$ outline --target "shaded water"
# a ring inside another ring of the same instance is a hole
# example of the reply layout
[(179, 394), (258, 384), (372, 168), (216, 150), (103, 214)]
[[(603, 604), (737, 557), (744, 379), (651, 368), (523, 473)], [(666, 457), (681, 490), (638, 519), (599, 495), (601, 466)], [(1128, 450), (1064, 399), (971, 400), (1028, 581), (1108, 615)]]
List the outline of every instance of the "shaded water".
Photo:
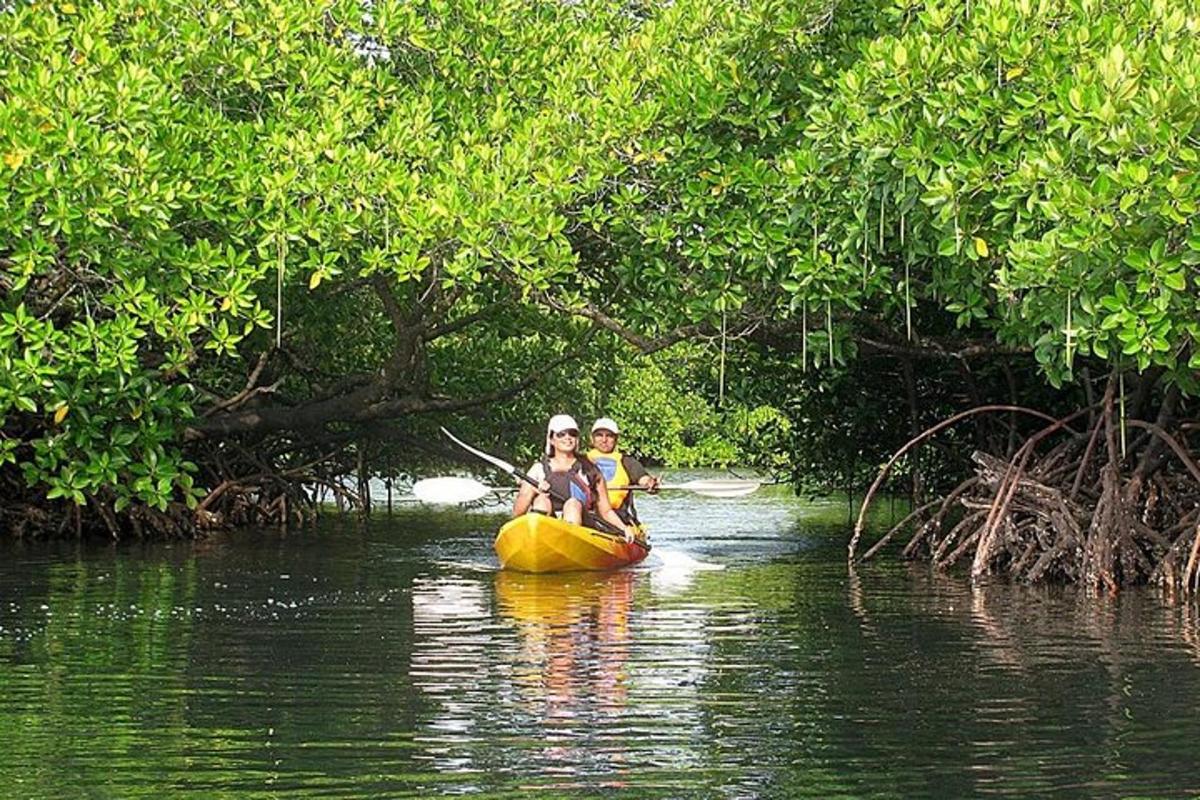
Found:
[(890, 562), (847, 574), (845, 507), (803, 504), (783, 494), (766, 493), (743, 501), (714, 501), (681, 496), (643, 501), (656, 549), (643, 567), (622, 573), (530, 576), (497, 571), (489, 542), (500, 518), (480, 513), (407, 511), (360, 527), (337, 517), (306, 533), (244, 532), (194, 544), (148, 546), (0, 545), (0, 796), (38, 798), (196, 795), (227, 798), (475, 795), (487, 797), (616, 795), (632, 797), (1191, 796), (1200, 793), (1197, 709), (1200, 705), (1200, 629), (1193, 608), (1167, 608), (1148, 593), (1129, 592), (1113, 603), (1088, 599), (1070, 590), (982, 587)]

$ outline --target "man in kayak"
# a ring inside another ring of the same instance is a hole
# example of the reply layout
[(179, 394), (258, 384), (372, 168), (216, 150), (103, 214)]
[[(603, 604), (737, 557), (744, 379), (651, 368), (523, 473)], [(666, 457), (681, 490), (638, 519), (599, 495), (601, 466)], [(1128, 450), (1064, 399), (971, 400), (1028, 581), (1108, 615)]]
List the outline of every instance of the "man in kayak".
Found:
[[(660, 482), (659, 478), (648, 473), (640, 461), (616, 449), (620, 432), (619, 427), (613, 419), (601, 416), (591, 426), (592, 447), (587, 453), (587, 459), (593, 463), (611, 486), (621, 486), (636, 485), (644, 487), (651, 493), (657, 493)], [(627, 523), (639, 524), (634, 504), (633, 492), (610, 489), (608, 493), (609, 502), (621, 519)]]
[(543, 457), (528, 469), (528, 475), (539, 483), (536, 489), (526, 482), (521, 485), (514, 504), (513, 516), (520, 516), (530, 511), (556, 515), (571, 524), (595, 527), (597, 518), (623, 534), (626, 541), (633, 541), (637, 528), (623, 519), (611, 507), (606, 481), (602, 473), (588, 460), (579, 458), (576, 453), (579, 440), (579, 426), (571, 416), (560, 413), (549, 420)]

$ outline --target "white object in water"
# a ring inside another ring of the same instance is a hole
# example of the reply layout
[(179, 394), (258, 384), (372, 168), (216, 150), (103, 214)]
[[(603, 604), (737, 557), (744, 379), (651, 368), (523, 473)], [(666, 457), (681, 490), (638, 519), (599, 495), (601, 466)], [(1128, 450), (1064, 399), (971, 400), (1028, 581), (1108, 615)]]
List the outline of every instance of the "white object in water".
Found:
[(455, 477), (437, 477), (417, 481), (412, 488), (412, 494), (421, 502), (431, 504), (454, 504), (474, 502), (494, 492), (504, 490), (485, 485), (471, 478)]
[(661, 563), (661, 569), (665, 570), (686, 572), (697, 571), (717, 571), (725, 569), (726, 565), (699, 561), (683, 551), (665, 550), (657, 547), (653, 552)]

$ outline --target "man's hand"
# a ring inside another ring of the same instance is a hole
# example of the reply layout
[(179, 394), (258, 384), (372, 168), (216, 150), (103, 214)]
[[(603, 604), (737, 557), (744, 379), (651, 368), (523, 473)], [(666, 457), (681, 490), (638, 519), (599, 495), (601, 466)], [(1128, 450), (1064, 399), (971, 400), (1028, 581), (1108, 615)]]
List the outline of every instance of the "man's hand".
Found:
[(626, 543), (631, 543), (635, 540), (637, 531), (635, 527), (627, 524), (624, 528), (624, 539)]
[(650, 479), (647, 484), (649, 494), (657, 494), (660, 489), (661, 479), (655, 476), (646, 476)]

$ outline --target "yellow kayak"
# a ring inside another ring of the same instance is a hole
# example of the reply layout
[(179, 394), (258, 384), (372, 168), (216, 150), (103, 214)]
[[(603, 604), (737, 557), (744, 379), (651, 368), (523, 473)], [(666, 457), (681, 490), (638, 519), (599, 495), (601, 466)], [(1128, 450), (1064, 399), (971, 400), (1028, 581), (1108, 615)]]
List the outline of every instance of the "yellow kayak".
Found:
[(650, 548), (646, 540), (644, 529), (640, 529), (636, 540), (627, 544), (621, 536), (565, 522), (553, 516), (529, 513), (511, 520), (500, 529), (494, 546), (502, 568), (534, 573), (563, 572), (585, 570), (612, 570), (638, 563), (646, 557)]

